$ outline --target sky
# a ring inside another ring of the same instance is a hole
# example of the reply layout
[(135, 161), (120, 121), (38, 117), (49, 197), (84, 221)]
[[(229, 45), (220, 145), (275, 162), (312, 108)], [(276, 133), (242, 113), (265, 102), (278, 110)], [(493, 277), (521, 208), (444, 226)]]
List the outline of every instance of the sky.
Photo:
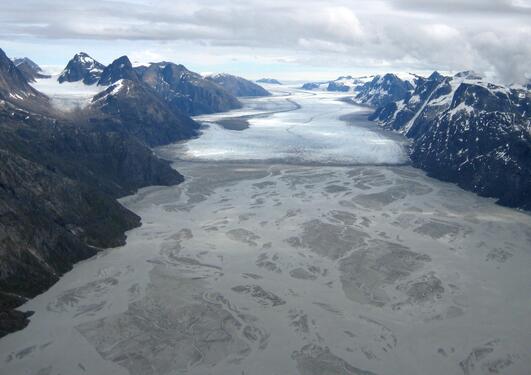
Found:
[(269, 77), (287, 80), (324, 80), (347, 74), (358, 75), (389, 72), (412, 72), (427, 74), (434, 70), (449, 72), (473, 70), (496, 82), (507, 83), (522, 83), (531, 77), (531, 0), (285, 0), (281, 1), (235, 0), (101, 0), (83, 1), (61, 0), (17, 0), (3, 2), (0, 17), (0, 47), (11, 57), (28, 56), (40, 65), (62, 67), (76, 52), (83, 51), (105, 64), (124, 54), (137, 63), (168, 61), (180, 63), (197, 72), (226, 72), (254, 79)]

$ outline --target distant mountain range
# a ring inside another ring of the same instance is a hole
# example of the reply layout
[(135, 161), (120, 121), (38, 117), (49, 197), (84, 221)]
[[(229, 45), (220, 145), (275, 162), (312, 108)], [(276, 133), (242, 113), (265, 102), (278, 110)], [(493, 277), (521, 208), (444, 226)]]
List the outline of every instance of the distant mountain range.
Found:
[(13, 61), (14, 64), (25, 77), (28, 82), (34, 82), (38, 78), (50, 78), (50, 76), (43, 73), (42, 69), (34, 62), (25, 56), (24, 58), (14, 58)]
[(360, 77), (346, 76), (341, 76), (334, 80), (330, 81), (309, 82), (302, 85), (300, 89), (307, 90), (315, 90), (337, 92), (356, 92), (364, 84), (368, 82), (374, 78), (374, 76), (364, 76)]
[[(28, 314), (13, 309), (28, 299), (44, 291), (76, 262), (94, 255), (99, 249), (124, 244), (126, 231), (140, 224), (139, 218), (116, 202), (116, 198), (132, 193), (139, 188), (150, 185), (169, 185), (181, 182), (183, 177), (164, 161), (155, 157), (149, 147), (165, 144), (196, 136), (199, 126), (189, 115), (228, 110), (242, 106), (234, 95), (249, 95), (248, 88), (257, 95), (256, 84), (237, 77), (229, 78), (244, 86), (234, 94), (213, 80), (187, 70), (184, 66), (165, 62), (135, 68), (124, 55), (106, 67), (83, 52), (76, 54), (68, 63), (57, 79), (62, 85), (71, 82), (101, 86), (101, 91), (90, 100), (87, 106), (71, 112), (63, 112), (55, 108), (47, 96), (33, 88), (29, 83), (39, 79), (50, 79), (39, 66), (27, 58), (11, 60), (0, 50), (0, 336), (24, 327), (28, 322)], [(269, 95), (264, 89), (258, 93)]]
[(387, 129), (397, 131), (412, 139), (411, 158), (414, 165), (427, 171), (430, 176), (457, 183), (462, 187), (488, 197), (496, 198), (503, 205), (531, 210), (531, 92), (526, 87), (507, 87), (486, 82), (476, 73), (468, 71), (459, 73), (452, 77), (447, 77), (435, 72), (426, 78), (416, 76), (412, 81), (404, 80), (393, 74), (374, 77), (371, 81), (353, 88), (355, 102), (373, 106), (377, 109), (369, 118)]
[(236, 97), (243, 96), (269, 96), (269, 92), (260, 86), (246, 79), (226, 74), (220, 74), (204, 77), (197, 73), (191, 72), (182, 65), (166, 62), (152, 63), (147, 66), (133, 67), (127, 56), (120, 57), (106, 67), (85, 53), (78, 53), (71, 59), (59, 77), (59, 82), (76, 82), (81, 81), (88, 85), (96, 84), (100, 86), (109, 86), (122, 79), (147, 85), (171, 106), (186, 115), (197, 115), (224, 111), (240, 108), (241, 104)]
[(254, 83), (245, 79), (233, 75), (225, 74), (212, 74), (205, 78), (223, 87), (227, 91), (233, 95), (237, 97), (252, 96), (270, 96), (271, 94), (261, 86)]
[(259, 79), (255, 82), (260, 83), (267, 84), (282, 85), (282, 84), (279, 80), (271, 78), (261, 78), (263, 79)]
[(89, 85), (93, 84), (99, 81), (105, 66), (95, 60), (86, 53), (80, 52), (73, 57), (69, 62), (58, 78), (59, 83), (68, 82), (74, 82), (81, 81), (86, 84)]

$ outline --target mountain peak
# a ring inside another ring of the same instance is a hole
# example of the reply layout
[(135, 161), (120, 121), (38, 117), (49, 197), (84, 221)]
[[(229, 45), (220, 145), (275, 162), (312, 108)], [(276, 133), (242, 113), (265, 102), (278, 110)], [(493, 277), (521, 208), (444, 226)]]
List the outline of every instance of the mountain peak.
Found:
[(434, 71), (428, 78), (428, 80), (439, 80), (444, 77), (444, 76), (439, 73), (438, 71)]
[(479, 74), (471, 70), (465, 70), (467, 71), (458, 72), (458, 73), (453, 76), (457, 78), (462, 78), (474, 80), (479, 80), (484, 78)]
[(24, 76), (28, 82), (35, 82), (35, 79), (40, 78), (50, 78), (49, 75), (42, 74), (42, 70), (39, 65), (38, 65), (30, 59), (26, 57), (21, 58), (14, 58), (13, 61), (15, 65), (20, 71)]
[(92, 85), (98, 81), (104, 68), (103, 65), (84, 52), (78, 52), (69, 62), (58, 78), (59, 83), (68, 82), (74, 82), (81, 81), (88, 85)]
[(0, 51), (0, 99), (6, 100), (8, 102), (14, 103), (18, 106), (26, 108), (33, 105), (42, 104), (46, 99), (43, 95), (30, 86), (25, 76), (7, 56), (1, 48)]
[(13, 60), (14, 64), (18, 67), (23, 64), (27, 65), (29, 67), (36, 72), (42, 72), (42, 70), (39, 65), (27, 57), (23, 57), (21, 58), (14, 58)]
[(240, 77), (225, 73), (220, 73), (207, 76), (206, 79), (215, 83), (220, 86), (228, 92), (233, 95), (237, 97), (242, 96), (270, 96), (271, 94), (261, 86), (255, 83)]
[(133, 67), (131, 62), (128, 57), (124, 55), (120, 57), (115, 60), (108, 66), (104, 69), (99, 80), (98, 85), (106, 86), (114, 83), (121, 79), (127, 79), (131, 80), (138, 81), (139, 79)]

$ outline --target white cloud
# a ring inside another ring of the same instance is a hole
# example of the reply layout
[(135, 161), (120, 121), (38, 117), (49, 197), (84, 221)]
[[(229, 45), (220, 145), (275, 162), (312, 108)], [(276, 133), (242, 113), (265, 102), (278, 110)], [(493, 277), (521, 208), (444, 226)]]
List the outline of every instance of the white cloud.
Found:
[(206, 70), (215, 70), (215, 65), (240, 67), (243, 62), (259, 63), (261, 59), (270, 64), (284, 64), (286, 71), (294, 71), (286, 65), (297, 65), (299, 71), (317, 68), (324, 70), (334, 69), (346, 73), (362, 69), (387, 67), (391, 70), (449, 70), (472, 69), (482, 72), (491, 72), (504, 81), (520, 80), (529, 73), (531, 0), (309, 0), (303, 3), (295, 0), (272, 0), (267, 3), (257, 0), (228, 0), (221, 3), (211, 0), (162, 0), (155, 2), (144, 0), (103, 0), (96, 2), (76, 2), (64, 0), (26, 0), (3, 4), (0, 16), (0, 46), (8, 46), (18, 54), (32, 55), (36, 50), (43, 63), (59, 63), (51, 60), (55, 56), (43, 53), (42, 45), (58, 46), (77, 46), (72, 50), (86, 49), (95, 55), (103, 54), (107, 60), (114, 49), (116, 56), (127, 53), (135, 60), (177, 59), (177, 62), (190, 61)]

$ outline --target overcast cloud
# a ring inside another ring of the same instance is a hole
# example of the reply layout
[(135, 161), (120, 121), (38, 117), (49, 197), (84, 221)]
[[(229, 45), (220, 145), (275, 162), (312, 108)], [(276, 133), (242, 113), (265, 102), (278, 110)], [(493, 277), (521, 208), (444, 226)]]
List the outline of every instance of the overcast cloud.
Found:
[(472, 69), (504, 83), (521, 82), (531, 75), (531, 0), (368, 0), (244, 1), (240, 0), (224, 1), (199, 0), (191, 1), (110, 0), (78, 2), (67, 0), (18, 0), (3, 4), (0, 16), (0, 46), (10, 55), (27, 55), (42, 64), (63, 64), (75, 52), (82, 49), (105, 63), (122, 54), (127, 54), (138, 61), (169, 60), (185, 63), (201, 71), (223, 70), (258, 77), (264, 74), (272, 74), (282, 78), (302, 79), (304, 75), (320, 76), (346, 73), (396, 71), (455, 71)]

